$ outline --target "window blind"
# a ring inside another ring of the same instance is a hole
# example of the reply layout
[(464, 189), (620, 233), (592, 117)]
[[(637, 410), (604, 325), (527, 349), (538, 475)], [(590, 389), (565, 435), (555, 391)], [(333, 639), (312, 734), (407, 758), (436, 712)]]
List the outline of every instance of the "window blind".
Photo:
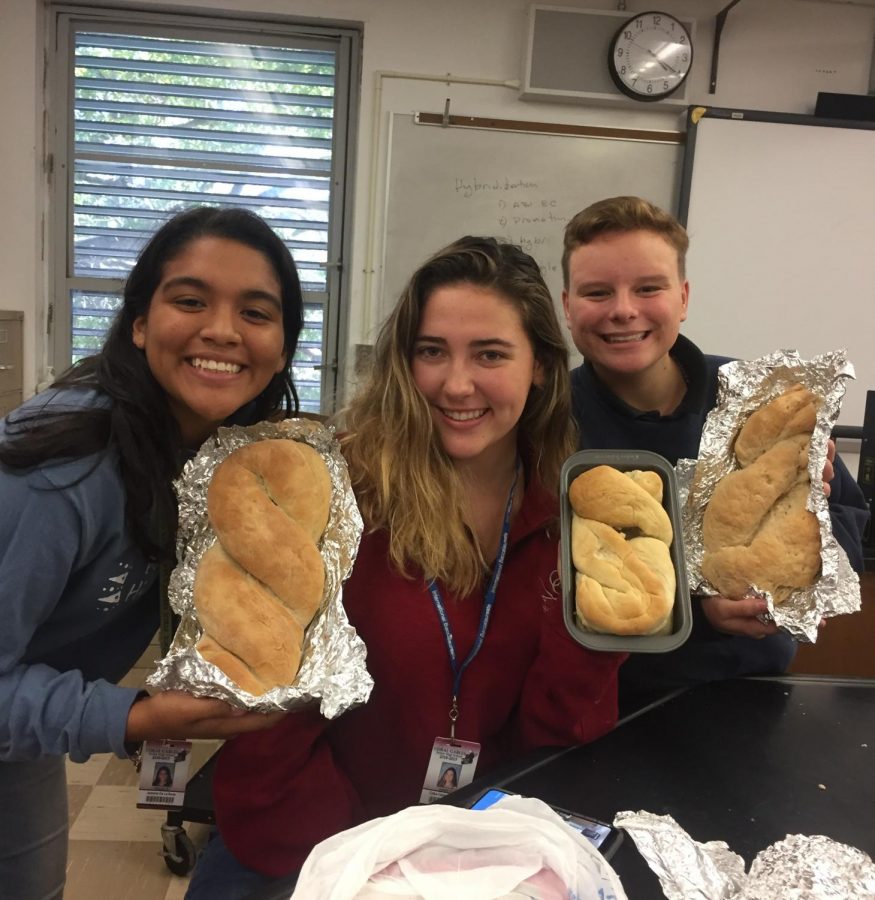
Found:
[[(71, 307), (73, 361), (98, 350), (120, 300), (121, 286), (147, 239), (173, 212), (198, 204), (241, 205), (261, 215), (288, 246), (297, 264), (305, 295), (305, 327), (292, 368), (304, 409), (318, 410), (324, 348), (337, 60), (334, 48), (281, 46), (128, 33), (94, 29), (74, 32), (72, 135), (72, 257), (68, 282)], [(105, 289), (94, 279), (107, 279)]]

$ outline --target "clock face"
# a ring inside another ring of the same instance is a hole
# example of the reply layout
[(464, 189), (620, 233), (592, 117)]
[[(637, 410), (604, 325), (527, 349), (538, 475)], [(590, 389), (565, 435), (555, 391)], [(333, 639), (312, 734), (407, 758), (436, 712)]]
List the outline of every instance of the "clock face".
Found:
[(635, 16), (621, 26), (610, 45), (609, 52), (609, 69), (613, 81), (622, 92), (640, 101), (653, 101), (665, 98), (678, 89), (688, 75), (692, 64), (693, 52), (690, 35), (682, 23), (670, 15), (658, 12), (646, 12)]

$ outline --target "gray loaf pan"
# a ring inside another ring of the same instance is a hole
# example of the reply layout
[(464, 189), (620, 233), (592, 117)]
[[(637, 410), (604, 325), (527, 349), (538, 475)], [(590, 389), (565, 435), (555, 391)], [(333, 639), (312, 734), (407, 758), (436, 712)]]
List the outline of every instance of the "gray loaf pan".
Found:
[[(571, 455), (563, 465), (560, 481), (560, 519), (561, 539), (560, 560), (563, 591), (563, 613), (567, 630), (578, 643), (592, 650), (657, 653), (671, 651), (681, 646), (689, 637), (692, 627), (692, 611), (684, 558), (680, 505), (675, 471), (669, 461), (660, 455), (647, 451), (619, 450), (584, 450)], [(663, 481), (663, 505), (669, 516), (673, 531), (670, 553), (674, 566), (677, 585), (671, 632), (663, 635), (619, 635), (598, 633), (582, 628), (578, 621), (575, 602), (576, 582), (571, 552), (571, 532), (572, 512), (568, 496), (569, 487), (576, 477), (586, 471), (600, 465), (607, 465), (622, 471), (639, 469), (656, 471)]]

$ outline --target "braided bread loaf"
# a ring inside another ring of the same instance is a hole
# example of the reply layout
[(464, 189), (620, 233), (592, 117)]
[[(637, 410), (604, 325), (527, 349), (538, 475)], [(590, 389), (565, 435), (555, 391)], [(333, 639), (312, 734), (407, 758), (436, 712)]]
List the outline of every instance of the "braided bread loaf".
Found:
[(233, 452), (217, 467), (207, 492), (208, 515), (217, 539), (201, 557), (195, 576), (194, 603), (204, 634), (196, 648), (248, 693), (259, 695), (276, 686), (292, 684), (299, 666), (304, 632), (321, 603), (325, 576), (324, 565), (317, 544), (327, 524), (332, 482), (320, 454), (303, 442), (275, 439), (253, 442)]
[(703, 516), (703, 576), (726, 597), (741, 599), (753, 585), (769, 592), (777, 603), (783, 602), (793, 590), (812, 585), (820, 569), (820, 533), (817, 518), (805, 508), (810, 486), (807, 468), (810, 439), (815, 425), (817, 404), (815, 396), (797, 383), (751, 415), (742, 427), (735, 441), (734, 452), (740, 468), (721, 479), (716, 486)]
[(671, 630), (676, 580), (669, 549), (673, 533), (670, 520), (662, 504), (662, 481), (657, 473), (636, 470), (623, 472), (608, 466), (598, 466), (581, 473), (569, 486), (569, 499), (573, 511), (571, 543), (573, 564), (576, 570), (576, 607), (581, 625), (592, 631), (626, 635), (664, 634)]

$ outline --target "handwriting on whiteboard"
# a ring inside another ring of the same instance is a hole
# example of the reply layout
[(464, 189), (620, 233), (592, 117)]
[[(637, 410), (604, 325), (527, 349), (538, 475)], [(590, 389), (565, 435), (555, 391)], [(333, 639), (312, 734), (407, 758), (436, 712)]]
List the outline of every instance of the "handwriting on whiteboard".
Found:
[(494, 207), (486, 213), (494, 225), (489, 233), (517, 244), (536, 258), (545, 273), (559, 271), (559, 260), (546, 259), (539, 251), (555, 243), (557, 234), (563, 229), (568, 217), (561, 209), (558, 199), (545, 195), (538, 181), (524, 178), (498, 177), (488, 180), (483, 180), (470, 176), (455, 176), (454, 181), (454, 193), (461, 200), (474, 200), (482, 205), (484, 201)]

